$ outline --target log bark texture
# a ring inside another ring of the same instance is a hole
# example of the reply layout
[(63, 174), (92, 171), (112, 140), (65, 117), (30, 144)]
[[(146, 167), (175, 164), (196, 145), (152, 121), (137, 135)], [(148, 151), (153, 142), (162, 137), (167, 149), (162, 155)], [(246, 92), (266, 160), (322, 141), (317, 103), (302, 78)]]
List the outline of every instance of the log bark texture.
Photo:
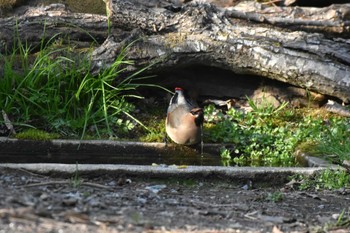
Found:
[[(178, 67), (197, 65), (213, 66), (232, 71), (238, 74), (253, 74), (303, 87), (309, 90), (336, 97), (347, 103), (350, 103), (350, 51), (349, 28), (350, 4), (335, 5), (318, 10), (307, 8), (256, 7), (249, 11), (238, 6), (225, 10), (210, 4), (192, 2), (181, 5), (174, 5), (166, 1), (152, 1), (132, 0), (111, 0), (107, 3), (109, 7), (109, 16), (112, 23), (111, 33), (108, 37), (107, 17), (98, 15), (71, 13), (59, 7), (44, 7), (31, 9), (21, 16), (0, 19), (0, 53), (11, 46), (16, 36), (33, 45), (40, 43), (42, 38), (50, 38), (58, 33), (79, 42), (104, 41), (104, 43), (93, 52), (96, 72), (104, 66), (112, 63), (121, 49), (130, 43), (134, 42), (129, 51), (127, 58), (135, 61), (135, 65), (128, 70), (132, 70), (154, 64), (149, 68), (150, 72)], [(162, 2), (153, 5), (150, 2)]]
[[(336, 37), (330, 38), (320, 33), (311, 33), (301, 30), (284, 29), (270, 24), (253, 23), (233, 18), (232, 11), (228, 12), (209, 4), (191, 4), (183, 5), (180, 9), (148, 8), (143, 5), (122, 0), (111, 0), (111, 19), (115, 28), (121, 28), (125, 31), (130, 31), (130, 37), (125, 40), (123, 46), (117, 46), (121, 43), (116, 41), (114, 37), (109, 37), (99, 49), (95, 50), (94, 57), (99, 64), (110, 62), (120, 48), (125, 45), (126, 41), (130, 42), (139, 38), (130, 51), (128, 57), (134, 60), (137, 67), (143, 66), (153, 63), (152, 70), (163, 69), (170, 69), (175, 66), (205, 65), (218, 67), (230, 70), (240, 74), (252, 74), (266, 77), (295, 85), (324, 94), (337, 97), (348, 103), (350, 99), (350, 39)], [(342, 9), (350, 9), (350, 5), (341, 5)], [(348, 25), (348, 21), (346, 20), (342, 23)], [(349, 30), (347, 25), (344, 30)]]
[(350, 4), (342, 4), (332, 5), (328, 7), (321, 8), (311, 7), (264, 7), (261, 4), (253, 2), (248, 2), (227, 10), (225, 15), (232, 18), (238, 18), (259, 23), (264, 23), (287, 28), (294, 30), (306, 30), (309, 32), (317, 32), (331, 34), (334, 36), (338, 36), (350, 38)]
[(108, 34), (107, 23), (107, 17), (105, 16), (93, 14), (71, 13), (63, 4), (52, 4), (48, 6), (27, 9), (23, 14), (6, 18), (0, 18), (0, 53), (5, 53), (7, 51), (11, 51), (13, 44), (20, 40), (24, 43), (27, 42), (32, 48), (40, 44), (43, 40), (47, 41), (54, 37), (58, 38), (63, 37), (69, 38), (70, 41), (74, 43), (79, 44), (83, 47), (89, 47), (92, 42), (102, 43), (106, 39)]

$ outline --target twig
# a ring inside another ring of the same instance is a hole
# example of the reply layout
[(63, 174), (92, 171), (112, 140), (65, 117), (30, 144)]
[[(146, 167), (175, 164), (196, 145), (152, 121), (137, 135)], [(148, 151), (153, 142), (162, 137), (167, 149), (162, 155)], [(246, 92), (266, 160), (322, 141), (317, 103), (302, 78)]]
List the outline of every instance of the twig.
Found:
[(256, 220), (257, 218), (258, 217), (254, 217), (252, 216), (258, 213), (258, 211), (253, 211), (253, 212), (245, 214), (244, 217), (248, 218), (252, 220)]
[[(56, 184), (65, 185), (69, 185), (73, 183), (70, 181), (47, 181), (49, 182), (44, 182), (29, 184), (22, 186), (25, 187), (34, 187), (50, 185), (58, 185)], [(112, 187), (99, 184), (95, 183), (87, 182), (82, 182), (78, 185), (84, 186), (88, 186), (103, 189), (111, 190), (113, 189)]]
[(43, 178), (47, 178), (47, 176), (42, 175), (34, 173), (22, 168), (14, 168), (12, 169), (18, 170), (24, 172), (33, 176), (35, 176)]
[(10, 133), (9, 134), (9, 135), (13, 135), (17, 133), (16, 132), (13, 125), (8, 116), (4, 110), (2, 110), (2, 114), (5, 126), (6, 126)]
[(260, 4), (265, 5), (274, 4), (282, 1), (280, 0), (272, 0), (267, 2), (263, 2)]
[(98, 188), (112, 190), (113, 188), (109, 186), (99, 184), (95, 183), (87, 182), (82, 182), (81, 186), (82, 185)]
[(283, 9), (275, 4), (281, 2), (281, 0), (269, 0), (271, 1), (260, 3), (263, 5), (267, 5), (271, 4), (278, 12), (283, 12)]
[(193, 200), (189, 203), (195, 204), (193, 205), (208, 206), (212, 208), (230, 208), (245, 209), (241, 207), (243, 206), (239, 204), (213, 204), (200, 201), (195, 201)]

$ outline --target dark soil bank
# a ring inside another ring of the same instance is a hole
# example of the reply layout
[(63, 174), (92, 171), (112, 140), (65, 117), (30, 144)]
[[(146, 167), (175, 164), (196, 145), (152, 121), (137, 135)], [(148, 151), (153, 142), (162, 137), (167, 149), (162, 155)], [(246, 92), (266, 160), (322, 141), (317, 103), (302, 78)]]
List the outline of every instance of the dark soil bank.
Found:
[[(36, 174), (22, 170), (11, 170), (2, 168), (0, 172), (0, 232), (132, 232), (281, 232), (319, 232), (329, 229), (330, 224), (335, 224), (339, 216), (349, 202), (350, 194), (348, 190), (313, 192), (294, 191), (292, 187), (283, 184), (279, 187), (270, 187), (265, 184), (243, 183), (239, 184), (216, 179), (199, 180), (195, 179), (177, 179), (173, 178), (157, 179), (134, 177), (123, 177), (110, 175), (101, 175), (68, 177), (53, 177)], [(348, 229), (333, 229), (327, 232), (348, 232)]]

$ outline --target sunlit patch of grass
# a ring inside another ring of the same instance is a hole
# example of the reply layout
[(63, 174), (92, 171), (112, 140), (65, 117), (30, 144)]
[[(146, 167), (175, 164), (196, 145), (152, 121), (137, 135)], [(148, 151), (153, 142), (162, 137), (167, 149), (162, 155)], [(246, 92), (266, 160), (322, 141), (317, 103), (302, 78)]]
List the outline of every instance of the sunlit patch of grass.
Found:
[(56, 139), (60, 137), (60, 135), (56, 133), (49, 133), (41, 130), (35, 129), (30, 129), (26, 130), (15, 135), (17, 139), (35, 140), (39, 140), (44, 141), (49, 140)]
[(140, 141), (147, 142), (164, 142), (166, 133), (165, 134), (165, 130), (162, 126), (160, 130), (155, 129), (157, 128), (150, 129), (152, 130), (145, 135), (140, 137)]
[(294, 182), (298, 184), (298, 189), (301, 190), (313, 190), (315, 191), (328, 189), (329, 190), (334, 190), (342, 188), (349, 188), (350, 186), (350, 174), (349, 174), (344, 170), (335, 170), (327, 169), (322, 171), (311, 176), (306, 176), (298, 174), (296, 175), (291, 176), (290, 179), (296, 181)]
[(147, 124), (149, 128), (149, 131), (144, 134), (140, 137), (140, 140), (144, 142), (164, 142), (166, 134), (165, 129), (165, 120), (162, 118), (157, 117), (159, 116), (150, 116), (149, 118), (145, 120), (145, 124)]
[(243, 113), (235, 109), (231, 109), (224, 113), (220, 110), (215, 109), (213, 105), (206, 106), (205, 111), (206, 123), (204, 124), (205, 130), (205, 142), (218, 142), (231, 143), (235, 144), (235, 151), (231, 153), (232, 161), (239, 165), (245, 165), (249, 164), (253, 166), (292, 166), (296, 164), (294, 153), (297, 149), (303, 148), (316, 154), (328, 154), (337, 155), (331, 160), (340, 163), (342, 160), (349, 159), (350, 145), (349, 140), (350, 136), (349, 121), (347, 118), (336, 116), (323, 110), (312, 110), (309, 108), (297, 109), (291, 108), (284, 104), (277, 108), (270, 106), (259, 107), (251, 100), (247, 100), (253, 111), (247, 113)]
[(322, 128), (319, 132), (314, 132), (314, 135), (318, 133), (320, 137), (311, 138), (307, 141), (302, 142), (298, 145), (298, 149), (310, 155), (316, 156), (320, 156), (334, 163), (341, 164), (345, 160), (350, 160), (350, 119), (343, 117), (334, 115), (324, 110), (319, 110), (317, 109), (313, 111), (309, 110), (305, 110), (304, 113), (305, 117), (308, 117), (316, 120), (321, 119), (323, 123)]
[(327, 124), (325, 131), (326, 131), (322, 140), (317, 141), (314, 149), (315, 153), (320, 154), (327, 159), (328, 159), (335, 163), (341, 164), (345, 160), (350, 160), (350, 124), (349, 120), (346, 121), (338, 119), (331, 119)]
[(145, 107), (141, 108), (141, 111), (146, 112), (147, 110), (147, 114), (142, 114), (142, 121), (146, 124), (149, 129), (150, 130), (146, 132), (142, 129), (139, 130), (139, 132), (140, 138), (139, 136), (140, 141), (147, 142), (164, 142), (166, 134), (165, 129), (165, 119), (167, 106), (163, 103), (158, 103), (157, 105), (152, 104), (142, 105)]

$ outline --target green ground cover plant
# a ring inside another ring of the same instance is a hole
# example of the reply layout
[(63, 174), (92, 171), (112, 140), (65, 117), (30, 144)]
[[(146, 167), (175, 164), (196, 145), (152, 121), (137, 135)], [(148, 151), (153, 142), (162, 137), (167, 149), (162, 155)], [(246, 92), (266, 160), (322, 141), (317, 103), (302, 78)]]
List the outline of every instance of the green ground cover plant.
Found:
[(348, 207), (348, 210), (344, 209), (342, 211), (339, 215), (339, 216), (336, 222), (334, 223), (326, 224), (326, 230), (335, 230), (343, 228), (345, 228), (349, 229), (350, 225), (350, 210)]
[(128, 99), (139, 99), (143, 97), (134, 93), (139, 86), (148, 85), (136, 83), (144, 79), (138, 76), (143, 70), (138, 71), (127, 77), (120, 77), (119, 75), (131, 61), (125, 59), (128, 47), (124, 48), (111, 66), (103, 70), (98, 75), (94, 75), (90, 72), (92, 64), (88, 55), (90, 51), (79, 52), (69, 45), (62, 46), (62, 40), (56, 36), (47, 41), (42, 40), (40, 48), (33, 48), (17, 39), (14, 46), (5, 53), (0, 55), (0, 61), (4, 67), (2, 77), (0, 77), (0, 108), (8, 114), (19, 131), (23, 131), (27, 128), (36, 128), (46, 131), (60, 134), (62, 138), (85, 138), (90, 136), (96, 138), (115, 138), (122, 132), (131, 130), (139, 123), (147, 132), (148, 128), (132, 115), (135, 106)]
[[(267, 103), (262, 106), (257, 106), (253, 101), (248, 98), (248, 102), (252, 109), (251, 112), (244, 113), (233, 108), (225, 112), (216, 109), (213, 105), (206, 106), (205, 111), (206, 121), (205, 125), (206, 135), (205, 142), (218, 142), (233, 143), (235, 146), (235, 150), (231, 151), (229, 155), (234, 163), (239, 165), (266, 166), (292, 166), (296, 164), (294, 153), (303, 143), (311, 145), (308, 150), (313, 150), (313, 155), (320, 154), (333, 154), (332, 161), (340, 164), (344, 159), (350, 159), (350, 153), (349, 141), (350, 131), (348, 119), (320, 111), (316, 112), (308, 108), (302, 109), (290, 108), (287, 103), (283, 103), (280, 107), (276, 108)], [(227, 151), (222, 154), (227, 162)]]
[(350, 186), (350, 174), (348, 174), (346, 170), (335, 170), (327, 169), (310, 176), (297, 174), (290, 177), (290, 179), (293, 183), (297, 184), (297, 189), (302, 190), (310, 190), (314, 191), (325, 190), (335, 190), (349, 188)]
[[(141, 74), (147, 67), (126, 77), (120, 75), (132, 61), (126, 59), (127, 50), (132, 44), (123, 49), (112, 65), (95, 75), (90, 72), (92, 65), (88, 55), (93, 49), (79, 51), (58, 35), (47, 41), (42, 41), (39, 48), (33, 48), (19, 40), (5, 53), (0, 55), (0, 62), (3, 67), (0, 79), (0, 109), (6, 111), (19, 133), (18, 137), (48, 138), (52, 137), (69, 138), (104, 138), (121, 139), (125, 138), (144, 141), (163, 141), (165, 134), (164, 125), (167, 103), (153, 104), (138, 106), (135, 101), (144, 98), (137, 92), (138, 88), (160, 87), (153, 84), (147, 84)], [(245, 113), (233, 108), (224, 112), (211, 105), (205, 107), (204, 142), (231, 143), (235, 145), (235, 150), (222, 149), (220, 154), (223, 160), (223, 164), (228, 166), (234, 164), (256, 166), (296, 166), (294, 153), (298, 148), (315, 155), (324, 155), (333, 162), (341, 164), (345, 160), (350, 160), (350, 128), (349, 119), (308, 108), (300, 109), (289, 107), (288, 103), (282, 103), (277, 109), (267, 102), (259, 106), (248, 98), (248, 103), (253, 111)], [(28, 131), (31, 127), (54, 134), (43, 135), (42, 131)]]
[(323, 140), (318, 141), (314, 141), (309, 147), (304, 149), (309, 150), (310, 154), (321, 156), (334, 163), (341, 164), (345, 160), (350, 161), (350, 124), (349, 120), (334, 118), (330, 118), (327, 123), (327, 127), (325, 127), (325, 131), (323, 136)]
[(282, 192), (278, 191), (270, 193), (269, 193), (266, 198), (267, 201), (275, 202), (275, 203), (283, 201), (284, 197), (284, 194)]

